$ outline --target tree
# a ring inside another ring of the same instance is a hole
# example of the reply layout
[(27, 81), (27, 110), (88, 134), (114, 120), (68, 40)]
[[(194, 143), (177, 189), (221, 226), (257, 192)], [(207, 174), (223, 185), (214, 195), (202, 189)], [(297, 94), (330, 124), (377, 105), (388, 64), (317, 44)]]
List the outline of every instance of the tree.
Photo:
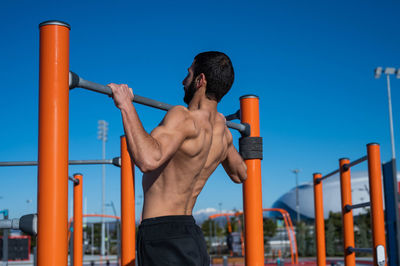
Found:
[(326, 226), (326, 252), (328, 256), (335, 256), (336, 252), (335, 241), (335, 229), (336, 231), (334, 224), (331, 219), (327, 219)]
[[(371, 226), (370, 209), (367, 209), (367, 213), (365, 214), (359, 215), (354, 219), (357, 226), (355, 228), (355, 239), (356, 247), (363, 248), (373, 247), (372, 246), (372, 233)], [(361, 256), (367, 256), (371, 254), (366, 253), (359, 253), (356, 255)]]
[(307, 251), (306, 242), (306, 225), (305, 223), (300, 221), (296, 225), (296, 236), (298, 252), (299, 256), (306, 256), (306, 249)]
[(210, 218), (202, 223), (201, 228), (205, 237), (206, 235), (207, 237), (211, 236), (215, 236), (215, 232), (217, 236), (222, 236), (224, 231), (225, 230), (221, 227), (219, 225), (215, 220), (216, 219), (211, 220)]
[(270, 248), (269, 242), (268, 240), (276, 234), (277, 230), (277, 226), (275, 221), (271, 219), (267, 218), (263, 218), (263, 226), (264, 244), (266, 252), (269, 252)]

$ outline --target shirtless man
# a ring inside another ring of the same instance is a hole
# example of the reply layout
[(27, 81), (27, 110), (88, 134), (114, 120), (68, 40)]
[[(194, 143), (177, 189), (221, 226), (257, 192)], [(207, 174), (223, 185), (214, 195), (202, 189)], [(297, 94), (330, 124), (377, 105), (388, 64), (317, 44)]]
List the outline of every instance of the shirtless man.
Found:
[(217, 104), (230, 89), (234, 79), (234, 71), (229, 57), (219, 52), (205, 52), (196, 56), (188, 71), (188, 75), (183, 81), (185, 94), (184, 100), (188, 107), (176, 106), (169, 110), (160, 124), (149, 135), (144, 129), (132, 102), (134, 95), (131, 88), (126, 85), (109, 84), (112, 90), (115, 104), (121, 111), (123, 123), (130, 155), (136, 166), (144, 173), (142, 183), (144, 194), (142, 221), (139, 228), (137, 244), (139, 265), (151, 266), (170, 265), (178, 266), (201, 265), (211, 265), (207, 252), (205, 240), (200, 228), (196, 225), (192, 215), (192, 211), (198, 196), (208, 179), (220, 163), (234, 183), (242, 183), (247, 176), (245, 163), (233, 145), (232, 135), (226, 125), (226, 121), (223, 115), (217, 112)]

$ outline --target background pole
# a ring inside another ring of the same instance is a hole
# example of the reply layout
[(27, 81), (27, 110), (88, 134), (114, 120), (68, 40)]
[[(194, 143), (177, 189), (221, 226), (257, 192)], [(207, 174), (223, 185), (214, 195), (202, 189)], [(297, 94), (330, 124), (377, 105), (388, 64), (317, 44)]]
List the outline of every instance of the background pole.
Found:
[(134, 168), (130, 156), (128, 152), (126, 140), (125, 136), (122, 136), (121, 139), (121, 244), (122, 242), (121, 251), (121, 262), (122, 266), (135, 266), (135, 250), (136, 252), (135, 245), (135, 200), (134, 177)]
[(73, 266), (82, 266), (83, 260), (83, 236), (82, 238), (83, 232), (83, 215), (82, 208), (83, 186), (83, 178), (82, 174), (74, 174), (74, 178), (78, 181), (74, 183), (74, 202), (73, 207), (74, 211), (73, 243)]
[(326, 254), (325, 231), (325, 223), (324, 219), (323, 200), (323, 194), (322, 181), (317, 181), (323, 176), (319, 173), (314, 173), (313, 177), (314, 181), (314, 195), (315, 217), (315, 236), (316, 240), (317, 262), (317, 266), (326, 266)]
[(39, 85), (39, 127), (38, 160), (38, 214), (37, 261), (39, 266), (66, 266), (68, 259), (68, 239), (67, 235), (68, 225), (68, 113), (69, 91), (69, 37), (70, 25), (59, 21), (47, 21), (40, 24), (40, 54)]
[(344, 257), (346, 266), (356, 266), (355, 257), (355, 253), (348, 250), (349, 247), (355, 248), (354, 233), (354, 229), (353, 212), (352, 210), (348, 211), (344, 210), (346, 205), (352, 205), (351, 182), (351, 178), (350, 167), (346, 171), (343, 166), (350, 163), (349, 159), (345, 158), (339, 160), (340, 174), (341, 196), (341, 202), (343, 231), (343, 235)]
[[(369, 181), (370, 191), (371, 217), (371, 221), (373, 238), (373, 249), (374, 265), (378, 265), (377, 262), (377, 246), (383, 246), (386, 253), (385, 224), (383, 208), (382, 187), (381, 164), (380, 153), (380, 149), (379, 145), (375, 143), (367, 144), (368, 160)], [(385, 253), (385, 259), (387, 257)], [(384, 265), (387, 265), (386, 261)]]
[[(263, 225), (262, 194), (261, 169), (261, 159), (246, 159), (245, 162), (247, 166), (247, 179), (243, 185), (243, 192), (245, 227), (245, 263), (249, 266), (264, 266), (264, 248)], [(247, 95), (240, 98), (241, 112), (241, 122), (249, 124), (251, 129), (250, 137), (260, 137), (259, 116), (259, 100), (258, 96), (252, 95)]]

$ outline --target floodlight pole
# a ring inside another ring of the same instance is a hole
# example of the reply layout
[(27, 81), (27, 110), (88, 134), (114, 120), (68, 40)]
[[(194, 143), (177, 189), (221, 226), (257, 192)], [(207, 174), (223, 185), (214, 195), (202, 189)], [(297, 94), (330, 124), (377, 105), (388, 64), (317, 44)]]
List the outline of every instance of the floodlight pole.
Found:
[(386, 74), (387, 78), (387, 82), (388, 98), (389, 117), (390, 123), (391, 144), (392, 152), (392, 160), (395, 161), (395, 145), (394, 138), (393, 121), (392, 108), (391, 97), (391, 93), (390, 78), (390, 74)]
[(296, 209), (297, 217), (296, 222), (299, 223), (300, 221), (300, 212), (299, 201), (299, 197), (298, 180), (298, 174), (300, 171), (299, 169), (295, 169), (291, 171), (295, 174), (296, 178)]
[[(399, 80), (400, 76), (400, 68), (396, 70), (394, 67), (387, 67), (383, 70), (382, 66), (375, 69), (375, 78), (377, 79), (381, 77), (382, 73), (386, 75), (388, 96), (389, 121), (390, 125), (391, 147), (392, 151), (391, 170), (386, 167), (390, 167), (390, 162), (384, 165), (384, 173), (385, 195), (385, 199), (386, 211), (390, 210), (394, 210), (394, 213), (387, 213), (387, 231), (389, 232), (388, 237), (389, 261), (389, 265), (398, 265), (400, 262), (400, 222), (398, 208), (398, 187), (396, 163), (395, 146), (392, 109), (391, 94), (390, 75), (395, 75)], [(387, 174), (391, 172), (391, 174)]]
[(386, 74), (387, 81), (388, 99), (389, 117), (390, 127), (391, 143), (392, 155), (392, 159), (395, 163), (395, 143), (394, 139), (393, 120), (392, 109), (391, 96), (390, 75), (392, 75), (396, 74), (396, 78), (400, 78), (400, 70), (399, 68), (396, 72), (396, 69), (391, 67), (386, 67), (384, 71), (383, 71), (382, 67), (379, 67), (375, 69), (375, 78), (377, 79), (381, 77), (382, 72), (382, 70), (384, 74)]
[[(107, 141), (108, 123), (104, 120), (99, 120), (98, 123), (98, 137), (102, 142), (102, 158), (104, 161), (105, 157), (105, 142)], [(105, 228), (104, 217), (102, 217), (101, 220), (101, 256), (105, 256)], [(102, 209), (102, 214), (105, 214), (105, 166), (103, 163), (102, 168)]]

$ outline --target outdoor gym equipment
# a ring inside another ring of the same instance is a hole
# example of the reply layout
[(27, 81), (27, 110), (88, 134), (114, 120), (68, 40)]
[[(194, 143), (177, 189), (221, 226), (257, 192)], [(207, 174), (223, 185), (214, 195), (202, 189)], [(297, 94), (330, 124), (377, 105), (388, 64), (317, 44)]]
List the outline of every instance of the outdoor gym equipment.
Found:
[[(40, 34), (40, 45), (39, 94), (39, 126), (38, 181), (38, 220), (37, 254), (39, 266), (46, 266), (50, 265), (67, 266), (67, 251), (68, 183), (68, 124), (70, 76), (69, 65), (69, 38), (70, 26), (66, 23), (59, 21), (47, 21), (39, 24)], [(241, 124), (228, 123), (229, 127), (235, 126), (243, 135), (239, 144), (241, 152), (247, 166), (247, 174), (248, 178), (243, 185), (243, 198), (245, 215), (246, 265), (257, 266), (264, 265), (264, 255), (262, 209), (261, 172), (262, 146), (259, 125), (259, 98), (254, 95), (245, 95), (240, 98), (240, 112)], [(127, 164), (121, 163), (121, 180), (125, 180), (124, 173), (130, 172), (130, 176), (125, 183), (121, 183), (121, 201), (128, 198), (127, 203), (121, 202), (122, 238), (122, 265), (135, 265), (135, 237), (134, 226), (130, 226), (130, 232), (124, 232), (125, 225), (131, 223), (126, 221), (134, 221), (134, 178), (132, 174), (132, 166), (128, 158)], [(121, 139), (122, 161), (124, 157), (129, 158), (126, 146), (126, 141)], [(124, 250), (125, 242), (130, 243), (129, 249)], [(72, 79), (72, 84), (76, 84), (76, 76), (74, 82)], [(251, 130), (246, 130), (247, 124)]]
[[(360, 252), (368, 252), (373, 254), (374, 264), (380, 266), (386, 265), (386, 252), (385, 229), (383, 206), (381, 169), (380, 148), (378, 144), (374, 143), (367, 144), (367, 156), (362, 157), (352, 162), (346, 158), (339, 159), (339, 169), (336, 170), (324, 176), (319, 173), (315, 173), (313, 177), (314, 183), (315, 224), (317, 253), (317, 262), (318, 266), (326, 266), (326, 260), (325, 236), (323, 204), (322, 181), (340, 172), (341, 198), (343, 233), (344, 257), (346, 266), (356, 266), (355, 253)], [(373, 248), (355, 248), (353, 214), (352, 210), (358, 208), (366, 207), (371, 206), (371, 220), (373, 239)], [(359, 204), (352, 204), (351, 185), (351, 179), (350, 168), (364, 161), (368, 161), (368, 165), (370, 196), (370, 201)]]

